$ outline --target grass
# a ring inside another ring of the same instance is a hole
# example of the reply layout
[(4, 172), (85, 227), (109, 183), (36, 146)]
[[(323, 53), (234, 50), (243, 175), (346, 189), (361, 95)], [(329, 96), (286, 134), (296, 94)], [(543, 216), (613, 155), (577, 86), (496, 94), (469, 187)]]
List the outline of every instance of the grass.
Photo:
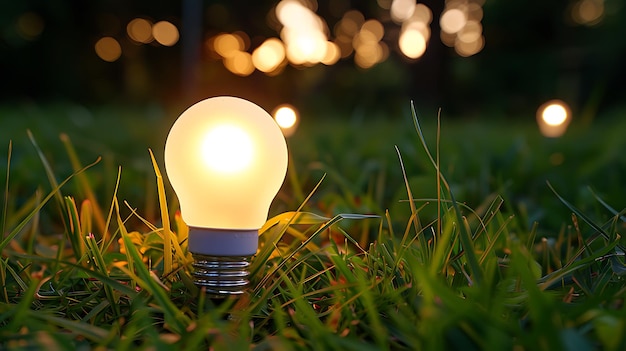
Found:
[[(187, 229), (176, 210), (175, 198), (160, 174), (160, 157), (143, 156), (151, 175), (111, 166), (111, 150), (85, 164), (80, 161), (93, 153), (76, 146), (69, 131), (57, 142), (65, 152), (55, 154), (55, 140), (44, 137), (49, 129), (34, 130), (26, 142), (8, 143), (0, 239), (0, 349), (126, 349), (385, 350), (410, 349), (623, 350), (626, 346), (626, 295), (623, 230), (625, 221), (619, 185), (624, 164), (618, 154), (623, 142), (616, 129), (601, 128), (604, 143), (579, 145), (587, 134), (574, 130), (572, 139), (546, 140), (527, 132), (516, 140), (505, 133), (490, 133), (469, 122), (456, 131), (414, 118), (395, 130), (384, 123), (368, 129), (356, 124), (303, 126), (299, 139), (289, 139), (292, 160), (286, 182), (261, 233), (259, 251), (253, 262), (250, 295), (221, 301), (212, 300), (194, 287), (190, 277), (190, 257), (186, 243)], [(133, 128), (115, 128), (135, 142), (151, 135), (133, 136)], [(77, 126), (78, 145), (86, 145), (86, 136)], [(28, 147), (35, 150), (36, 164), (23, 150)], [(121, 135), (111, 143), (126, 151)], [(33, 194), (26, 191), (31, 183), (37, 185)], [(41, 176), (33, 176), (34, 169), (42, 169)], [(123, 125), (146, 123), (126, 120)], [(121, 153), (122, 160), (134, 151)]]

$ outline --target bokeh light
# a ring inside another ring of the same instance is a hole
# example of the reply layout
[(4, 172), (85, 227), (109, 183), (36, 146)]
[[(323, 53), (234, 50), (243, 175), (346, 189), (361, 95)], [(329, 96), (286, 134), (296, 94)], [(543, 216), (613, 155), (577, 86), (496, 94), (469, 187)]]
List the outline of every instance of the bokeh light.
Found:
[[(417, 3), (413, 0), (378, 0), (379, 7), (390, 12), (387, 19), (368, 19), (358, 10), (346, 7), (336, 11), (334, 16), (341, 16), (331, 29), (322, 17), (317, 15), (317, 0), (280, 0), (267, 15), (267, 24), (279, 33), (279, 38), (254, 37), (255, 48), (248, 54), (251, 41), (244, 32), (222, 33), (206, 38), (205, 43), (210, 58), (222, 60), (225, 67), (232, 72), (239, 75), (247, 75), (256, 69), (268, 75), (273, 76), (280, 74), (286, 65), (310, 67), (318, 64), (333, 65), (342, 59), (353, 57), (355, 65), (363, 69), (368, 69), (388, 59), (390, 53), (389, 40), (397, 40), (397, 49), (407, 58), (414, 60), (423, 56), (427, 50), (431, 35), (431, 26), (433, 19), (433, 13), (429, 7), (422, 3)], [(481, 21), (483, 14), (483, 0), (447, 0), (440, 22), (445, 30), (441, 30), (441, 39), (448, 46), (454, 48), (457, 54), (464, 57), (476, 54), (484, 48), (485, 42)], [(389, 16), (396, 23), (401, 24), (400, 30), (389, 26)]]
[(441, 29), (440, 36), (442, 42), (449, 47), (453, 47), (456, 53), (463, 57), (468, 57), (478, 53), (485, 47), (485, 39), (483, 35), (483, 28), (481, 22), (483, 16), (482, 1), (476, 0), (446, 0), (446, 6), (440, 18), (440, 25)]
[(398, 45), (402, 54), (411, 59), (418, 59), (425, 53), (430, 37), (430, 24), (432, 20), (432, 12), (428, 7), (422, 4), (418, 4), (412, 16), (402, 24)]
[(269, 38), (253, 51), (252, 56), (252, 61), (255, 67), (260, 71), (267, 73), (273, 72), (279, 68), (284, 61), (286, 56), (284, 45), (278, 38)]
[(235, 34), (224, 33), (217, 36), (213, 41), (213, 48), (220, 56), (225, 58), (234, 56), (238, 52), (243, 51), (245, 47), (244, 40), (239, 35)]
[(295, 30), (286, 27), (281, 32), (281, 36), (287, 45), (287, 57), (289, 61), (297, 65), (313, 65), (320, 62), (326, 56), (326, 39), (323, 33), (317, 31)]
[(459, 32), (464, 27), (467, 22), (467, 18), (465, 13), (461, 9), (457, 8), (452, 8), (444, 11), (441, 16), (440, 23), (441, 29), (447, 33), (453, 34)]
[(431, 23), (433, 17), (432, 12), (429, 7), (421, 3), (420, 3), (416, 5), (416, 6), (412, 16), (407, 20), (410, 22), (419, 22), (427, 24)]
[(571, 16), (574, 21), (579, 24), (591, 26), (599, 23), (603, 19), (605, 10), (604, 5), (604, 0), (580, 0), (575, 2), (571, 8)]
[(482, 34), (482, 26), (480, 22), (473, 20), (469, 20), (466, 24), (462, 29), (457, 32), (457, 39), (463, 42), (468, 43), (474, 42), (479, 40)]
[(224, 67), (236, 75), (247, 76), (253, 73), (255, 68), (261, 71), (269, 74), (273, 74), (282, 67), (284, 59), (285, 53), (282, 42), (276, 38), (271, 38), (262, 43), (252, 54), (246, 51), (250, 43), (249, 37), (241, 31), (231, 33), (222, 33), (207, 40), (207, 44), (211, 52), (215, 52), (223, 61)]
[(294, 0), (282, 0), (276, 5), (275, 12), (277, 18), (283, 27), (280, 32), (280, 36), (286, 47), (286, 55), (288, 59), (292, 64), (299, 65), (311, 66), (321, 62), (326, 57), (327, 43), (328, 39), (327, 35), (328, 29), (325, 21), (314, 12), (316, 6), (316, 2), (302, 2)]
[(390, 10), (390, 14), (393, 21), (399, 24), (405, 21), (413, 16), (415, 10), (416, 4), (416, 0), (394, 0), (391, 4)]
[(40, 15), (32, 12), (26, 12), (18, 17), (16, 24), (16, 30), (19, 36), (26, 40), (33, 40), (37, 38), (43, 32), (44, 28), (44, 22)]
[(420, 57), (425, 53), (426, 47), (426, 42), (424, 37), (421, 32), (415, 29), (410, 29), (403, 32), (400, 37), (399, 44), (401, 50), (403, 54), (412, 59), (416, 59)]
[(355, 51), (355, 63), (362, 68), (369, 68), (386, 59), (387, 53), (388, 51), (385, 44), (380, 42), (384, 35), (384, 27), (378, 20), (372, 19), (363, 23), (357, 34), (353, 38), (353, 47)]
[(172, 46), (177, 43), (179, 38), (179, 34), (178, 30), (175, 25), (170, 22), (166, 21), (161, 21), (154, 24), (152, 28), (152, 34), (155, 40), (162, 45), (167, 46)]
[(468, 57), (473, 55), (479, 52), (483, 49), (484, 45), (484, 38), (482, 35), (477, 37), (477, 39), (470, 41), (465, 41), (458, 37), (456, 39), (454, 47), (457, 54), (464, 57)]
[(380, 8), (387, 10), (389, 10), (391, 7), (391, 3), (392, 5), (393, 0), (377, 0), (377, 4), (378, 4)]
[(359, 33), (361, 37), (366, 36), (370, 37), (369, 40), (376, 41), (382, 41), (384, 34), (384, 28), (381, 22), (375, 19), (371, 19), (365, 22), (364, 22)]
[(233, 73), (240, 76), (247, 76), (253, 73), (255, 68), (252, 59), (252, 55), (247, 52), (243, 51), (238, 51), (231, 56), (224, 59), (224, 64), (227, 69)]
[(542, 118), (546, 124), (553, 126), (560, 125), (566, 121), (567, 117), (567, 112), (563, 105), (558, 103), (552, 103), (544, 108), (542, 114)]
[(146, 19), (140, 18), (136, 18), (127, 23), (127, 34), (130, 39), (136, 42), (145, 44), (149, 43), (154, 40), (152, 32), (152, 23)]
[(339, 49), (341, 58), (347, 58), (354, 52), (354, 48), (352, 44), (354, 36), (356, 35), (365, 21), (363, 14), (357, 10), (350, 10), (344, 13), (340, 21), (338, 21), (334, 28), (335, 39), (334, 42)]
[(95, 45), (95, 51), (98, 56), (103, 60), (109, 62), (113, 62), (117, 60), (122, 55), (121, 46), (115, 38), (111, 37), (103, 37), (98, 40)]
[(289, 104), (282, 104), (275, 109), (272, 115), (273, 115), (276, 122), (282, 130), (285, 137), (291, 136), (295, 131), (299, 123), (298, 113), (295, 107)]
[(324, 58), (322, 59), (321, 63), (325, 64), (326, 65), (332, 65), (336, 63), (341, 57), (341, 51), (339, 47), (336, 43), (331, 42), (327, 42), (326, 54)]
[(541, 105), (537, 111), (537, 122), (541, 133), (547, 137), (559, 137), (563, 135), (567, 129), (568, 126), (571, 119), (571, 111), (568, 105), (564, 102), (560, 100), (552, 100)]

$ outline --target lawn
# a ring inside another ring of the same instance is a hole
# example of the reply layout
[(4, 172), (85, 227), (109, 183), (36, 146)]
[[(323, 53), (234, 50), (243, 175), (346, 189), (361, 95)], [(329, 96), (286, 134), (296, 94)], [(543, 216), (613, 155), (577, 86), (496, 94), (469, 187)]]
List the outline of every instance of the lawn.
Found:
[[(167, 130), (178, 113), (151, 106), (143, 108), (104, 107), (93, 109), (65, 104), (41, 106), (26, 104), (0, 108), (2, 150), (0, 157), (3, 191), (0, 275), (0, 346), (13, 349), (300, 349), (346, 350), (433, 349), (623, 350), (626, 346), (624, 255), (623, 181), (626, 169), (623, 110), (607, 114), (588, 125), (575, 120), (565, 137), (550, 140), (539, 135), (533, 117), (526, 119), (442, 117), (439, 131), (436, 111), (420, 111), (417, 125), (408, 107), (406, 116), (374, 116), (364, 119), (342, 116), (317, 119), (306, 115), (295, 135), (288, 139), (291, 161), (286, 181), (271, 208), (270, 219), (262, 229), (259, 251), (253, 261), (250, 294), (220, 301), (204, 295), (190, 282), (190, 258), (186, 243), (187, 229), (177, 212), (177, 201), (166, 180), (156, 176), (163, 170), (162, 151)], [(166, 197), (159, 197), (159, 187), (165, 190)]]

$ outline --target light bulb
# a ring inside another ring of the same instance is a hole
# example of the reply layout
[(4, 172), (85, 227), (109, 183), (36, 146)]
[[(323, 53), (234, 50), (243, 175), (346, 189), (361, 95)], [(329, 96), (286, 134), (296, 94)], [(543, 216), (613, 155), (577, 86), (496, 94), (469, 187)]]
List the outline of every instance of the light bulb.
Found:
[(208, 295), (221, 296), (243, 293), (249, 283), (247, 268), (258, 247), (258, 231), (267, 219), (270, 205), (285, 179), (288, 159), (286, 141), (279, 127), (271, 116), (259, 106), (241, 98), (222, 96), (207, 99), (194, 104), (181, 114), (170, 130), (165, 146), (165, 167), (168, 178), (178, 197), (182, 218), (189, 227), (188, 247), (194, 258), (194, 281), (197, 286), (206, 288)]

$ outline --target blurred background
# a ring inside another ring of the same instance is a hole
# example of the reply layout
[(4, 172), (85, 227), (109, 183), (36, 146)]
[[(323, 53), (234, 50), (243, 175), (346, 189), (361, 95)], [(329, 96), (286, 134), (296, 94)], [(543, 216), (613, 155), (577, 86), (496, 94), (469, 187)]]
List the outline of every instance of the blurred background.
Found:
[[(554, 233), (571, 215), (545, 184), (549, 180), (563, 196), (582, 208), (607, 215), (595, 199), (599, 196), (617, 208), (623, 208), (623, 181), (626, 177), (624, 104), (626, 89), (626, 5), (620, 0), (449, 0), (445, 1), (385, 0), (204, 0), (155, 1), (89, 0), (5, 0), (0, 7), (0, 142), (1, 174), (11, 174), (9, 212), (33, 200), (33, 191), (48, 183), (44, 168), (25, 131), (30, 130), (59, 181), (73, 173), (78, 163), (87, 164), (100, 155), (102, 160), (88, 176), (104, 201), (112, 197), (119, 165), (123, 167), (119, 193), (149, 216), (157, 216), (154, 172), (146, 149), (151, 148), (160, 164), (166, 133), (177, 116), (190, 105), (209, 96), (234, 95), (253, 101), (272, 113), (286, 104), (282, 112), (292, 160), (292, 169), (274, 211), (294, 210), (325, 173), (329, 178), (311, 203), (315, 212), (383, 213), (389, 207), (394, 214), (407, 212), (405, 184), (394, 145), (402, 154), (415, 198), (436, 198), (436, 175), (419, 141), (411, 118), (410, 101), (414, 103), (430, 147), (435, 148), (438, 109), (442, 109), (441, 167), (457, 197), (472, 207), (481, 206), (495, 194), (503, 196), (507, 209), (529, 224), (537, 221)], [(81, 198), (81, 186), (67, 191)]]
[(441, 107), (447, 116), (497, 116), (534, 118), (535, 110), (546, 100), (557, 98), (567, 102), (578, 114), (588, 119), (623, 102), (626, 49), (626, 10), (621, 0), (565, 0), (561, 1), (451, 0), (444, 1), (384, 0), (308, 0), (262, 1), (226, 0), (135, 1), (25, 0), (2, 3), (0, 14), (0, 62), (1, 72), (0, 103), (66, 101), (89, 105), (117, 103), (187, 106), (207, 96), (231, 94), (251, 99), (269, 110), (285, 102), (314, 117), (382, 114), (388, 117), (406, 113), (411, 99), (419, 110), (433, 111)]

